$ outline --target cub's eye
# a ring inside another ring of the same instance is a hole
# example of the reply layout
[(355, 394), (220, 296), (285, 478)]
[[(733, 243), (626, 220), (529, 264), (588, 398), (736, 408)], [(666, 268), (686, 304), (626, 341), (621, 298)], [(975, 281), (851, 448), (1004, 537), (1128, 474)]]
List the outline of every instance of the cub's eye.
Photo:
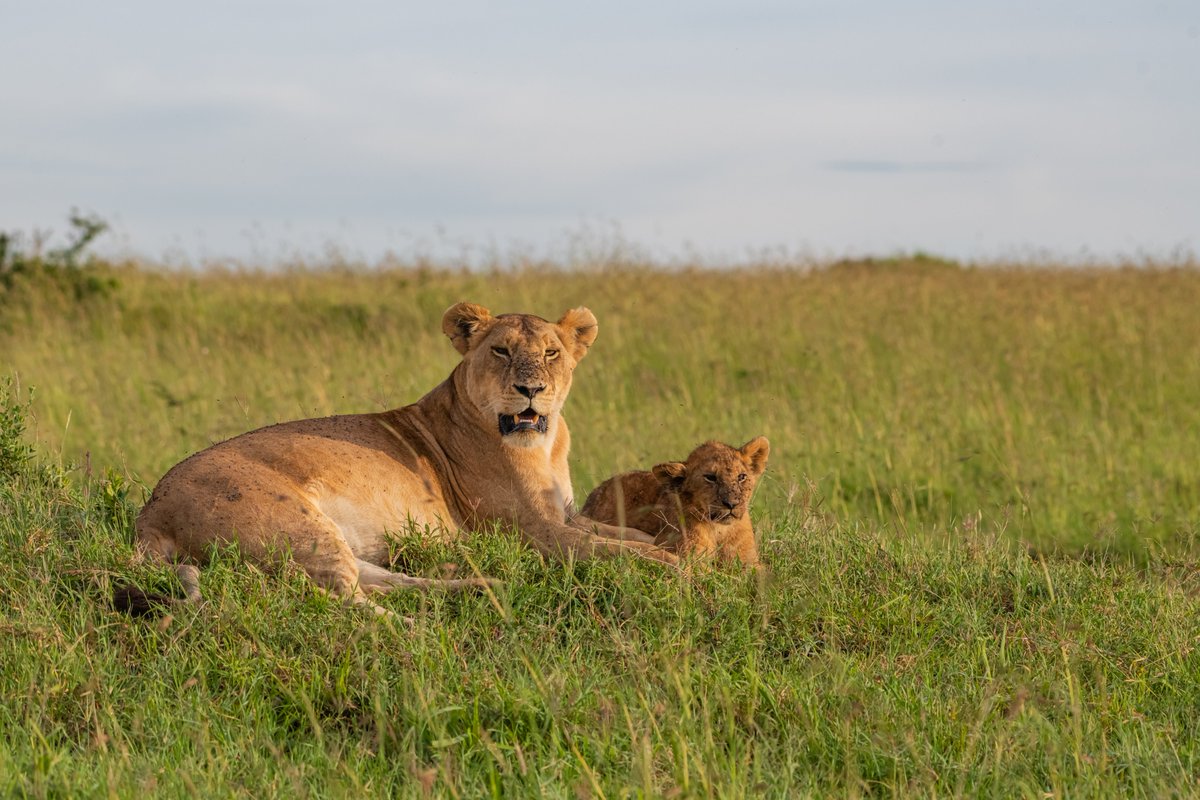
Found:
[(491, 347), (493, 354), (503, 359), (509, 358), (510, 354), (509, 350), (504, 347)]
[(545, 352), (545, 357), (547, 361), (553, 360), (558, 357), (559, 353), (558, 349), (547, 349)]
[(705, 480), (711, 483), (716, 483), (717, 479), (717, 475), (709, 473), (703, 476)]
[(748, 476), (744, 473), (742, 473), (738, 475), (738, 481), (740, 482), (744, 482)]

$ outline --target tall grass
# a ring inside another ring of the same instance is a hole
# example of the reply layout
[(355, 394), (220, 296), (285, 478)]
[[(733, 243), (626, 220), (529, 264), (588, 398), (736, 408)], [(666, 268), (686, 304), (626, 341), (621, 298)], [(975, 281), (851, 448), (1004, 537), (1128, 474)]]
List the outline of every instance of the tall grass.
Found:
[(772, 438), (774, 459), (759, 505), (767, 511), (796, 486), (812, 481), (833, 513), (910, 534), (946, 529), (978, 513), (1003, 518), (1011, 535), (1039, 546), (1094, 549), (1139, 556), (1152, 544), (1190, 549), (1200, 505), (1200, 274), (1193, 270), (1050, 271), (961, 269), (921, 262), (847, 265), (810, 273), (776, 270), (666, 274), (646, 269), (485, 274), (410, 271), (232, 275), (120, 274), (120, 293), (81, 304), (63, 293), (28, 293), (0, 307), (0, 350), (7, 368), (38, 389), (35, 409), (39, 440), (67, 462), (117, 466), (148, 486), (186, 454), (237, 433), (282, 419), (387, 408), (411, 402), (445, 377), (458, 357), (440, 332), (440, 313), (457, 298), (553, 318), (572, 305), (587, 304), (600, 318), (600, 340), (579, 368), (568, 412), (574, 435), (573, 467), (579, 493), (616, 471), (683, 455), (706, 437), (741, 442), (761, 433)]
[[(0, 366), (17, 377), (0, 418), (0, 563), (0, 795), (728, 797), (809, 795), (1160, 796), (1198, 791), (1200, 462), (1200, 274), (1193, 270), (966, 270), (926, 260), (844, 265), (817, 271), (660, 272), (651, 268), (475, 274), (431, 271), (167, 274), (115, 269), (115, 290), (83, 298), (31, 279), (0, 293)], [(614, 471), (680, 457), (705, 437), (740, 443), (760, 433), (772, 438), (772, 462), (752, 509), (772, 576), (765, 582), (727, 573), (677, 577), (640, 562), (552, 565), (488, 530), (453, 548), (396, 540), (397, 561), (417, 574), (468, 561), (506, 581), (497, 599), (391, 595), (384, 602), (419, 621), (409, 633), (327, 600), (297, 574), (261, 575), (227, 552), (201, 577), (208, 603), (150, 623), (111, 613), (105, 597), (117, 577), (170, 590), (170, 576), (132, 561), (131, 521), (144, 491), (174, 462), (211, 442), (278, 419), (392, 407), (413, 400), (444, 377), (458, 357), (438, 330), (441, 310), (459, 298), (550, 317), (584, 303), (600, 318), (600, 339), (578, 370), (569, 406), (577, 496)]]

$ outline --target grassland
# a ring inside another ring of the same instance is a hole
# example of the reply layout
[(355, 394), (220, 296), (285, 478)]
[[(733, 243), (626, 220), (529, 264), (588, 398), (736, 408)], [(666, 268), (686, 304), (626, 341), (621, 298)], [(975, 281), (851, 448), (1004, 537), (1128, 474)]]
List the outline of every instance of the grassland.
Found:
[[(0, 794), (270, 796), (802, 796), (806, 795), (1151, 796), (1200, 794), (1200, 616), (1200, 272), (1194, 269), (1089, 270), (967, 269), (926, 259), (838, 265), (824, 270), (663, 271), (632, 265), (471, 273), (418, 269), (176, 274), (112, 267), (88, 293), (34, 275), (0, 288), (0, 368), (15, 379), (0, 445), (0, 719)], [(262, 576), (227, 554), (202, 578), (209, 603), (158, 622), (132, 621), (107, 610), (105, 595), (118, 577), (169, 588), (169, 577), (131, 562), (131, 519), (145, 492), (172, 463), (213, 441), (280, 419), (392, 407), (414, 399), (446, 375), (457, 356), (438, 330), (441, 311), (458, 298), (550, 317), (584, 303), (600, 318), (600, 340), (578, 370), (569, 408), (578, 495), (613, 472), (683, 455), (699, 440), (771, 437), (773, 458), (753, 508), (772, 576), (765, 584), (727, 573), (682, 579), (638, 563), (547, 565), (512, 542), (481, 531), (460, 548), (431, 549), (400, 539), (396, 557), (414, 572), (469, 560), (507, 582), (498, 599), (390, 597), (386, 603), (421, 620), (415, 632), (400, 631), (323, 598), (296, 575)], [(14, 434), (23, 421), (36, 458), (25, 462)]]

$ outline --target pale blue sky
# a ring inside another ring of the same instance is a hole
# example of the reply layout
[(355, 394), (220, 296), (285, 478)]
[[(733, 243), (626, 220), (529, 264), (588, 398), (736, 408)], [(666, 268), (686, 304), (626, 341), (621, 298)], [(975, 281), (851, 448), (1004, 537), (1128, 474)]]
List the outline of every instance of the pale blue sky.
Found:
[(319, 256), (330, 243), (351, 257), (374, 259), (386, 250), (451, 257), (493, 250), (562, 253), (572, 241), (618, 235), (654, 254), (743, 258), (749, 251), (780, 247), (816, 256), (881, 253), (917, 248), (959, 257), (991, 259), (1043, 250), (1075, 257), (1085, 248), (1100, 257), (1200, 248), (1200, 2), (659, 2), (554, 3), (66, 2), (0, 2), (0, 229), (61, 228), (71, 206), (92, 210), (113, 222), (118, 233), (105, 246), (173, 260), (231, 257), (272, 261), (296, 253)]

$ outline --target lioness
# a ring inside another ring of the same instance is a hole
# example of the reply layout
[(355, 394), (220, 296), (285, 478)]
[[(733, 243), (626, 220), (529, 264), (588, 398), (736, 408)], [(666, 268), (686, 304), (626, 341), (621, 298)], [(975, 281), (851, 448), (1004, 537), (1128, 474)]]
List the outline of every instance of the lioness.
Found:
[(748, 510), (748, 505), (769, 457), (769, 441), (760, 436), (738, 448), (714, 441), (706, 442), (694, 449), (685, 462), (669, 462), (656, 465), (651, 471), (632, 471), (615, 476), (600, 484), (588, 497), (581, 513), (592, 519), (632, 527), (654, 535), (657, 544), (674, 552), (715, 558), (724, 562), (739, 561), (747, 567), (759, 567), (760, 560)]
[(492, 314), (479, 304), (457, 303), (444, 312), (442, 328), (462, 357), (447, 379), (414, 404), (384, 412), (302, 420), (265, 427), (212, 446), (179, 463), (162, 478), (136, 520), (136, 538), (140, 551), (174, 565), (190, 601), (199, 600), (198, 569), (213, 544), (234, 542), (251, 561), (270, 567), (289, 554), (319, 587), (385, 614), (365, 594), (402, 588), (462, 588), (482, 583), (483, 579), (436, 580), (411, 577), (388, 570), (388, 533), (414, 524), (453, 534), (497, 521), (552, 558), (608, 556), (629, 552), (669, 564), (677, 561), (643, 532), (600, 524), (575, 515), (568, 463), (569, 431), (561, 412), (571, 386), (573, 369), (597, 337), (597, 320), (586, 307), (568, 310), (556, 324), (530, 314)]

